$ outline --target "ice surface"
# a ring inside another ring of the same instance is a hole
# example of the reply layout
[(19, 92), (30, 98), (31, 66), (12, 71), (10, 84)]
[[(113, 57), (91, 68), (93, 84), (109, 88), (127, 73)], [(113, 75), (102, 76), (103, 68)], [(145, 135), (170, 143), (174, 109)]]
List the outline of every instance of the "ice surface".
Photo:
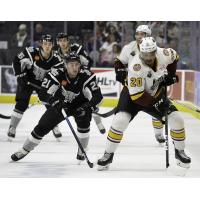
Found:
[[(11, 162), (10, 155), (23, 146), (23, 143), (34, 127), (45, 110), (44, 106), (36, 105), (26, 111), (17, 131), (16, 139), (12, 142), (8, 142), (6, 134), (9, 124), (9, 120), (0, 119), (0, 177), (39, 177), (43, 178), (48, 177), (103, 177), (115, 177), (119, 178), (136, 177), (175, 177), (179, 176), (192, 177), (200, 177), (200, 121), (186, 114), (182, 114), (185, 120), (186, 134), (187, 134), (186, 147), (186, 151), (193, 161), (189, 170), (180, 169), (175, 163), (173, 146), (170, 138), (170, 167), (166, 172), (165, 165), (165, 148), (158, 145), (155, 140), (151, 123), (151, 117), (146, 114), (141, 112), (129, 126), (124, 135), (124, 137), (116, 153), (112, 164), (109, 171), (97, 171), (96, 166), (92, 169), (89, 168), (86, 162), (84, 162), (80, 165), (78, 165), (76, 160), (77, 146), (75, 141), (65, 120), (59, 125), (63, 135), (61, 143), (56, 141), (51, 132), (45, 137), (39, 146), (26, 157), (17, 163)], [(92, 119), (91, 128), (91, 135), (89, 145), (89, 149), (87, 153), (89, 158), (92, 162), (96, 162), (99, 157), (101, 157), (104, 151), (107, 133), (104, 135), (100, 134), (93, 120)], [(0, 104), (0, 113), (6, 115), (10, 115), (14, 106), (11, 104)], [(112, 121), (112, 117), (102, 119), (103, 122), (107, 130), (108, 130)], [(101, 108), (99, 111), (103, 113), (113, 108)], [(75, 129), (77, 128), (72, 117), (70, 119)]]

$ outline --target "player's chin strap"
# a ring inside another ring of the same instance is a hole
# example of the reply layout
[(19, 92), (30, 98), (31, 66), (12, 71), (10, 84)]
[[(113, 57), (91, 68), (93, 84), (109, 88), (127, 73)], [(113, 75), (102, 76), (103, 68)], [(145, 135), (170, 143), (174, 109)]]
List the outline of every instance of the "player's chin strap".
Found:
[(68, 117), (65, 112), (63, 108), (62, 110), (62, 113), (64, 117), (67, 122), (68, 126), (69, 126), (72, 133), (73, 134), (76, 141), (80, 149), (84, 155), (88, 165), (90, 168), (93, 168), (93, 163), (90, 162), (84, 149), (80, 141), (79, 140), (79, 139), (74, 130), (74, 129), (71, 124), (70, 119), (69, 121)]

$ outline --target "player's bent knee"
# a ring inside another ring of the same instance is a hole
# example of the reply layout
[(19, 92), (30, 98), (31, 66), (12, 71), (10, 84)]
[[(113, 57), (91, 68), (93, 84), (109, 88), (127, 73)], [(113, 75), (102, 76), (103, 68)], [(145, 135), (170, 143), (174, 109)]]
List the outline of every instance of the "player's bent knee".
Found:
[(131, 118), (131, 115), (129, 113), (125, 112), (121, 112), (117, 113), (114, 117), (112, 124), (112, 126), (113, 128), (122, 132), (124, 132), (124, 131), (127, 127)]
[(35, 134), (36, 138), (42, 138), (47, 134), (49, 133), (51, 129), (50, 129), (46, 126), (41, 125), (43, 124), (38, 124), (34, 129), (33, 133)]
[(176, 112), (172, 112), (169, 116), (169, 123), (171, 127), (171, 128), (175, 129), (179, 129), (184, 127), (184, 121), (182, 117), (180, 115), (178, 111), (174, 111)]

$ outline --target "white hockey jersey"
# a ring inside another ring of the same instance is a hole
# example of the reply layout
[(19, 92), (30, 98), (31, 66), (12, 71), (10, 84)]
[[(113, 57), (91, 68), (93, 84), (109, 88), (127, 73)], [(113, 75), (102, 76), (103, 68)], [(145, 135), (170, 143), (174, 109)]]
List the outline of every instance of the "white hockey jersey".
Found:
[(156, 80), (165, 74), (167, 74), (167, 66), (172, 63), (177, 59), (178, 61), (178, 55), (175, 50), (174, 50), (170, 48), (167, 49), (163, 48), (157, 48), (156, 59), (156, 72), (151, 68), (143, 63), (138, 54), (137, 53), (134, 57), (130, 57), (128, 64), (128, 87), (130, 95), (132, 100), (136, 100), (143, 95), (144, 91), (148, 92), (151, 96), (155, 95), (158, 89), (158, 86), (153, 89), (152, 88), (152, 87)]
[(117, 58), (123, 63), (121, 64), (127, 65), (129, 61), (129, 59), (130, 59), (135, 55), (139, 53), (139, 49), (136, 41), (133, 41), (131, 42), (123, 47), (123, 48), (120, 54)]

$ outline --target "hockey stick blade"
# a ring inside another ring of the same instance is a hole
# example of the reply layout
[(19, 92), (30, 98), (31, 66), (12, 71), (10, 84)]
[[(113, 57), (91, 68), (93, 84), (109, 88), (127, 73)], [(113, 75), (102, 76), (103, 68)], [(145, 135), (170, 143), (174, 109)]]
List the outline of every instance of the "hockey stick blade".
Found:
[(115, 113), (117, 108), (115, 106), (113, 109), (106, 113), (102, 113), (94, 112), (92, 113), (101, 117), (106, 118), (114, 114)]
[(0, 114), (0, 118), (5, 119), (11, 119), (11, 116), (7, 116), (2, 114)]
[(94, 164), (92, 163), (88, 160), (87, 162), (90, 168), (93, 168)]

